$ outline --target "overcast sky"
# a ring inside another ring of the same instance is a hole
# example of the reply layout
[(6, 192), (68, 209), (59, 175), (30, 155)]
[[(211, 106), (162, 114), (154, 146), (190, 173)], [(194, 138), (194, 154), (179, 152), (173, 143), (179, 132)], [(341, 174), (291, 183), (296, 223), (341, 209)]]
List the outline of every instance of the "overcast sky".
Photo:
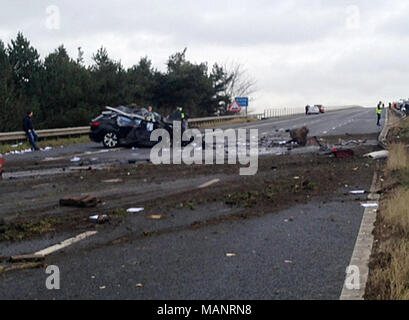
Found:
[(240, 63), (246, 69), (249, 75), (257, 81), (257, 91), (252, 94), (251, 108), (260, 111), (269, 107), (289, 106), (303, 106), (307, 104), (341, 105), (352, 104), (375, 106), (378, 100), (388, 101), (409, 97), (409, 0), (355, 0), (321, 0), (171, 0), (63, 0), (59, 1), (1, 0), (0, 9), (0, 39), (8, 44), (20, 30), (39, 51), (43, 58), (62, 43), (74, 59), (80, 46), (85, 52), (86, 63), (91, 63), (91, 58), (100, 46), (106, 47), (111, 58), (121, 61), (125, 68), (137, 63), (141, 57), (148, 56), (158, 70), (165, 70), (165, 62), (170, 55), (187, 47), (187, 58), (194, 62)]

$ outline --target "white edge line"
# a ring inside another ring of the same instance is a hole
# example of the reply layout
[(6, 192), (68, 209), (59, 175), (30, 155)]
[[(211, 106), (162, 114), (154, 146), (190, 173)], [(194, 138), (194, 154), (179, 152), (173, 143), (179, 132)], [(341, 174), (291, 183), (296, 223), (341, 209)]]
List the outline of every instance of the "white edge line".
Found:
[[(350, 262), (349, 266), (357, 266), (359, 269), (359, 289), (347, 289), (346, 284), (347, 276), (345, 279), (340, 298), (340, 300), (363, 300), (369, 273), (369, 268), (368, 266), (372, 250), (374, 238), (373, 234), (372, 234), (376, 220), (378, 209), (376, 208), (365, 208), (360, 228)], [(375, 172), (373, 177), (370, 194), (367, 200), (373, 199), (378, 195), (374, 194), (377, 180), (377, 173)], [(374, 203), (372, 200), (370, 203)]]

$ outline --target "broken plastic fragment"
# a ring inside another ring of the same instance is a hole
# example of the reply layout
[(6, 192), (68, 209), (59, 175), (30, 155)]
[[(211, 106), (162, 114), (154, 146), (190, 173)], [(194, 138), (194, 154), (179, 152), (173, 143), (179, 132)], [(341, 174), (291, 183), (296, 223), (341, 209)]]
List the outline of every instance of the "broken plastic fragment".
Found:
[(233, 257), (237, 255), (234, 253), (226, 253), (226, 257)]
[(367, 191), (363, 190), (354, 190), (349, 192), (351, 194), (363, 194)]
[(383, 151), (379, 151), (370, 153), (364, 155), (364, 157), (369, 157), (376, 160), (377, 159), (381, 159), (388, 158), (389, 154), (390, 153), (386, 150), (381, 150)]
[(378, 203), (361, 203), (361, 206), (365, 208), (374, 208), (378, 207)]
[(151, 215), (147, 218), (154, 220), (160, 220), (164, 218), (164, 216), (162, 215)]
[(130, 213), (136, 213), (140, 212), (144, 210), (144, 208), (131, 208), (127, 209), (127, 212)]
[(81, 159), (79, 157), (75, 157), (71, 159), (71, 162), (79, 162)]
[(90, 220), (95, 222), (99, 224), (102, 224), (109, 221), (109, 219), (108, 215), (93, 215), (95, 216), (90, 216), (89, 218)]

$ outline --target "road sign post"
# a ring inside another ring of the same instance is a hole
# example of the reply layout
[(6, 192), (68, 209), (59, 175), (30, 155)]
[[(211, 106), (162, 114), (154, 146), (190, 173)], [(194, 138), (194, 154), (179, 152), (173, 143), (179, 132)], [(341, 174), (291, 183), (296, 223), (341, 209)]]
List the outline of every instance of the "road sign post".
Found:
[(241, 107), (237, 101), (235, 99), (232, 104), (230, 106), (228, 110), (230, 112), (239, 112), (241, 111)]
[(235, 100), (240, 106), (241, 108), (245, 108), (246, 110), (246, 117), (247, 119), (248, 111), (247, 113), (248, 108), (249, 98), (247, 97), (236, 97)]

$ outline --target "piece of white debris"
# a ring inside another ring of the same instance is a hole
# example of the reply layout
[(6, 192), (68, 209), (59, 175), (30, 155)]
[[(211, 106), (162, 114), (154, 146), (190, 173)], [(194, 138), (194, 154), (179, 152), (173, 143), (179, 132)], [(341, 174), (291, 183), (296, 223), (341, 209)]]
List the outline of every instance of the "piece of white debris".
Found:
[(373, 159), (375, 160), (379, 159), (383, 159), (388, 158), (389, 154), (390, 153), (386, 150), (381, 150), (383, 151), (372, 152), (364, 155), (364, 157), (368, 157)]
[(378, 207), (378, 203), (361, 203), (361, 206), (365, 208), (376, 208)]
[(367, 191), (363, 190), (354, 190), (349, 192), (351, 194), (363, 194)]
[(128, 211), (126, 212), (131, 213), (138, 213), (144, 210), (144, 208), (130, 208), (126, 210)]

